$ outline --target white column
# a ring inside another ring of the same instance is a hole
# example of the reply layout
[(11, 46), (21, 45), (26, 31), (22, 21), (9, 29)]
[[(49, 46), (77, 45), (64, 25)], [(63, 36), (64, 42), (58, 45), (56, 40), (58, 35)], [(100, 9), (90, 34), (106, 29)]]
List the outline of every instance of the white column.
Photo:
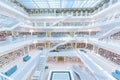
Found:
[(71, 12), (72, 17), (73, 16), (73, 12)]
[(33, 33), (34, 32), (31, 32), (31, 37)]
[(67, 11), (66, 13), (68, 17), (69, 13), (69, 12)]
[(40, 9), (39, 14), (40, 15), (42, 15), (42, 11)]
[(27, 48), (28, 52), (28, 54), (30, 50), (29, 49), (29, 45), (27, 46), (28, 50)]
[(80, 15), (83, 16), (83, 11), (81, 11)]
[(100, 6), (97, 10), (98, 13), (100, 10)]
[(71, 15), (71, 13), (72, 12), (68, 11), (69, 15)]
[(35, 26), (37, 26), (37, 22), (34, 22)]
[(89, 38), (91, 35), (91, 31), (89, 31)]
[(44, 26), (46, 27), (46, 22), (44, 22)]
[(56, 16), (56, 10), (54, 8), (54, 16)]
[(85, 12), (85, 16), (87, 16), (88, 12), (86, 10)]
[(25, 55), (25, 49), (23, 47), (22, 51), (23, 49), (23, 55)]
[(48, 10), (46, 8), (45, 13), (45, 15), (48, 15)]
[(99, 52), (99, 47), (97, 47), (97, 53), (96, 54), (100, 53)]
[(93, 45), (93, 51), (95, 54), (95, 45)]
[(78, 11), (76, 11), (76, 16), (78, 16)]
[(62, 16), (64, 16), (63, 12), (62, 11)]
[(46, 38), (47, 36), (47, 31), (46, 33)]
[(36, 43), (34, 45), (36, 50)]

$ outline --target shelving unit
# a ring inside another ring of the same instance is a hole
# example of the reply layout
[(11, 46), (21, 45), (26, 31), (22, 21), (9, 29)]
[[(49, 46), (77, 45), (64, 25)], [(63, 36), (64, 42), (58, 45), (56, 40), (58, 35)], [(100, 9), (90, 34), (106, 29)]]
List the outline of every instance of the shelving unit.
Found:
[(37, 15), (42, 16), (65, 16), (69, 15), (76, 16), (88, 16), (92, 14), (94, 12), (87, 9), (86, 10), (80, 9), (60, 9), (62, 10), (56, 9), (32, 9), (27, 12), (32, 16), (32, 15), (36, 15), (37, 17)]
[(25, 50), (25, 54), (29, 53), (28, 52), (28, 46), (25, 46), (24, 49)]
[(86, 47), (84, 48), (91, 50), (93, 50), (93, 45), (88, 43)]
[(35, 44), (31, 44), (30, 46), (29, 44), (29, 50), (31, 50), (35, 49), (36, 45), (35, 47)]
[(75, 35), (77, 35), (79, 37), (91, 36), (95, 36), (98, 32), (99, 31), (89, 31), (91, 32), (87, 31), (84, 31), (80, 32), (76, 32)]
[(44, 49), (46, 47), (46, 43), (42, 43), (38, 42), (40, 43), (36, 43), (36, 48), (39, 49)]
[(23, 56), (23, 52), (22, 49), (19, 49), (14, 51), (1, 56), (0, 57), (0, 66), (1, 64), (0, 68), (1, 67), (11, 62), (12, 61), (13, 61), (18, 58), (18, 57)]
[[(33, 32), (32, 35), (36, 35), (38, 37), (46, 37), (46, 32)], [(38, 26), (40, 26), (39, 24)]]
[(72, 43), (66, 43), (68, 44), (58, 46), (56, 49), (59, 50), (63, 50), (72, 49), (73, 47), (72, 48)]
[(77, 43), (77, 48), (85, 48), (85, 45), (87, 44), (83, 43)]
[(3, 32), (0, 32), (0, 41), (6, 41), (7, 37), (7, 35), (5, 31), (1, 31)]
[(110, 36), (111, 40), (112, 39), (120, 40), (120, 32), (118, 32)]
[(65, 37), (70, 36), (70, 32), (51, 32), (51, 37)]
[(117, 54), (113, 52), (100, 48), (99, 49), (98, 55), (99, 54), (105, 58), (119, 65), (120, 65), (120, 55)]
[[(80, 60), (81, 59), (76, 56), (63, 56), (63, 62), (69, 62), (67, 63), (72, 62), (83, 62)], [(60, 57), (57, 56), (51, 56), (53, 57), (48, 57), (47, 60), (47, 62), (58, 62), (58, 58)]]
[(51, 48), (57, 45), (58, 44), (60, 43), (50, 43), (50, 48)]

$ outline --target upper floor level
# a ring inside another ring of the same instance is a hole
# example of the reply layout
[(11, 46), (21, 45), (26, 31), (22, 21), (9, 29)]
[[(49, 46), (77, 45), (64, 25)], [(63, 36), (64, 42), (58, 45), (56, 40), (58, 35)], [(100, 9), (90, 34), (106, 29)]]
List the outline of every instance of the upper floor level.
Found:
[[(115, 22), (119, 22), (119, 14), (120, 14), (119, 10), (119, 6), (120, 2), (117, 0), (104, 0), (102, 1), (100, 0), (100, 3), (99, 0), (97, 5), (89, 8), (88, 7), (86, 8), (81, 7), (80, 9), (79, 7), (77, 8), (72, 7), (68, 8), (34, 8), (30, 8), (28, 9), (21, 4), (20, 6), (20, 3), (26, 3), (27, 6), (27, 3), (33, 3), (31, 2), (26, 2), (18, 0), (5, 0), (0, 2), (1, 6), (0, 8), (2, 11), (0, 13), (1, 13), (3, 17), (7, 15), (9, 19), (5, 19), (7, 20), (1, 22), (1, 26), (3, 27), (7, 27), (8, 28), (13, 26), (18, 23), (22, 23), (21, 22), (25, 25), (21, 25), (22, 27), (27, 25), (26, 24), (36, 28), (37, 27), (43, 27), (41, 28), (48, 27), (80, 27), (84, 28), (89, 27), (87, 28), (94, 27), (95, 27), (99, 25), (103, 26), (107, 24), (110, 24)], [(97, 8), (101, 8), (102, 9), (99, 9), (98, 13), (95, 13), (95, 10), (97, 10)], [(91, 2), (87, 1), (83, 3), (85, 4), (86, 2), (87, 4)], [(106, 5), (110, 6), (107, 8), (104, 6)], [(14, 18), (14, 19), (10, 17), (13, 16)], [(113, 12), (111, 15), (111, 11)], [(5, 18), (1, 18), (2, 20)], [(97, 6), (99, 7), (96, 8), (96, 6)], [(83, 4), (82, 1), (81, 4)], [(92, 3), (95, 4), (95, 3), (96, 2)], [(77, 2), (76, 5), (78, 5)], [(74, 4), (75, 6), (75, 3)], [(105, 15), (107, 16), (104, 16)]]
[(29, 1), (19, 0), (5, 0), (1, 1), (1, 4), (5, 4), (6, 6), (6, 4), (11, 7), (23, 13), (28, 16), (42, 16), (40, 17), (46, 16), (50, 16), (48, 17), (53, 16), (51, 17), (58, 16), (69, 16), (67, 15), (76, 16), (83, 16), (81, 17), (91, 16), (103, 10), (112, 6), (116, 3), (119, 3), (119, 0), (98, 0), (88, 1), (90, 0), (80, 1), (77, 0), (73, 1), (75, 0), (67, 1), (69, 0), (62, 1), (64, 0), (60, 1), (61, 0), (55, 1), (34, 1), (36, 2), (31, 1), (27, 0)]

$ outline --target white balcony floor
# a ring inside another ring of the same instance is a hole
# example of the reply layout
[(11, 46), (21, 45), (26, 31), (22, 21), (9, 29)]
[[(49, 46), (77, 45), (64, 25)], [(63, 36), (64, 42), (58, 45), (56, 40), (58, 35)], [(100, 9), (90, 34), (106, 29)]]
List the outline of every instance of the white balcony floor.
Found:
[(96, 54), (91, 52), (85, 53), (79, 52), (78, 50), (79, 53), (80, 59), (81, 57), (84, 62), (89, 68), (92, 72), (93, 73), (95, 74), (93, 75), (97, 75), (95, 76), (99, 78), (97, 79), (104, 80), (102, 79), (107, 80), (115, 80), (117, 79), (113, 78), (111, 73), (113, 73), (111, 72), (117, 69), (120, 69), (120, 65), (119, 67), (118, 65), (111, 62), (107, 60), (102, 58), (101, 56), (97, 55)]
[(111, 40), (113, 39), (107, 39), (109, 40), (105, 40), (101, 41), (101, 42), (112, 45), (118, 47), (119, 47), (120, 43), (120, 40), (113, 40), (115, 39)]
[(0, 67), (0, 72), (4, 72), (3, 73), (5, 72), (15, 65), (17, 65), (17, 69), (18, 67), (17, 71), (16, 71), (10, 76), (13, 80), (16, 74), (17, 75), (21, 70), (22, 72), (22, 68), (24, 68), (26, 64), (30, 61), (31, 61), (31, 59), (33, 59), (39, 52), (40, 51), (36, 49), (34, 50), (33, 50), (28, 53), (31, 57), (31, 58), (29, 61), (25, 62), (23, 62), (23, 56), (20, 57), (9, 63), (5, 65), (1, 68)]
[(70, 62), (72, 63), (67, 62), (65, 63), (59, 62), (61, 63), (54, 62), (56, 63), (52, 62), (47, 62), (46, 65), (50, 67), (49, 68), (45, 70), (44, 71), (42, 78), (43, 76), (43, 80), (47, 80), (48, 79), (48, 75), (51, 69), (52, 70), (57, 70), (55, 71), (60, 70), (71, 70), (71, 69), (73, 65), (76, 66), (82, 65), (83, 64), (76, 62), (77, 63)]
[(7, 45), (14, 44), (20, 42), (27, 41), (25, 40), (30, 40), (36, 37), (32, 36), (32, 37), (23, 38), (21, 37), (17, 37), (15, 40), (11, 40), (11, 42), (8, 38), (6, 41), (0, 41), (0, 47), (6, 46)]
[(107, 48), (115, 51), (115, 52), (119, 52), (117, 53), (118, 55), (120, 50), (119, 43), (120, 45), (119, 41), (114, 40), (110, 40), (109, 42), (109, 40), (105, 41), (101, 41), (94, 39), (90, 39), (90, 42), (94, 44), (98, 44), (96, 45)]
[[(110, 75), (112, 70), (113, 71), (117, 69), (119, 70), (120, 68), (120, 66), (114, 63), (113, 62), (106, 59), (98, 54), (93, 53), (95, 52), (91, 52), (87, 54), (88, 56), (92, 58), (95, 62), (95, 63), (99, 63), (97, 64), (102, 66), (102, 69), (103, 67)], [(106, 67), (104, 67), (104, 66), (105, 66)]]
[(48, 56), (77, 56), (77, 52), (76, 51), (71, 49), (72, 50), (62, 50), (58, 52), (50, 52), (49, 51)]
[[(98, 55), (97, 55), (93, 52), (88, 51), (88, 53), (84, 54), (86, 53), (80, 53), (79, 57), (80, 56), (82, 56), (82, 59), (86, 62), (83, 62), (89, 66), (87, 67), (90, 67), (92, 71), (92, 73), (98, 77), (99, 77), (99, 80), (104, 80), (102, 79), (108, 80), (113, 79), (111, 80), (116, 80), (112, 77), (111, 72), (114, 71), (116, 69), (120, 69), (120, 66), (113, 63), (109, 61)], [(55, 70), (61, 70), (59, 69), (63, 70), (61, 69), (71, 70), (73, 65), (76, 66), (82, 65), (82, 63), (77, 63), (78, 62), (74, 63), (47, 63), (45, 64), (49, 66), (49, 69), (44, 71), (44, 76), (44, 80), (46, 80), (46, 77), (45, 76), (47, 76), (50, 70), (54, 69)], [(12, 62), (6, 65), (0, 69), (0, 72), (4, 72), (8, 70), (8, 69), (14, 65), (17, 65), (19, 69), (19, 70), (12, 74), (11, 77), (11, 78), (15, 78), (13, 77), (18, 74), (21, 69), (19, 68), (22, 68), (26, 63), (25, 64), (22, 60), (22, 57), (19, 58)], [(32, 50), (34, 51), (30, 51), (29, 54), (29, 55), (33, 57), (40, 51), (36, 50)]]

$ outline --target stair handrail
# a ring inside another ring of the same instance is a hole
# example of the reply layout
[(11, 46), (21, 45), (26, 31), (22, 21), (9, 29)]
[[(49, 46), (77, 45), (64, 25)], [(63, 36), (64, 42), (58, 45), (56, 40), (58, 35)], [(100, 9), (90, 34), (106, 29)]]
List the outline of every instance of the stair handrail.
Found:
[(1, 80), (14, 80), (9, 77), (1, 73), (0, 72), (0, 76)]

